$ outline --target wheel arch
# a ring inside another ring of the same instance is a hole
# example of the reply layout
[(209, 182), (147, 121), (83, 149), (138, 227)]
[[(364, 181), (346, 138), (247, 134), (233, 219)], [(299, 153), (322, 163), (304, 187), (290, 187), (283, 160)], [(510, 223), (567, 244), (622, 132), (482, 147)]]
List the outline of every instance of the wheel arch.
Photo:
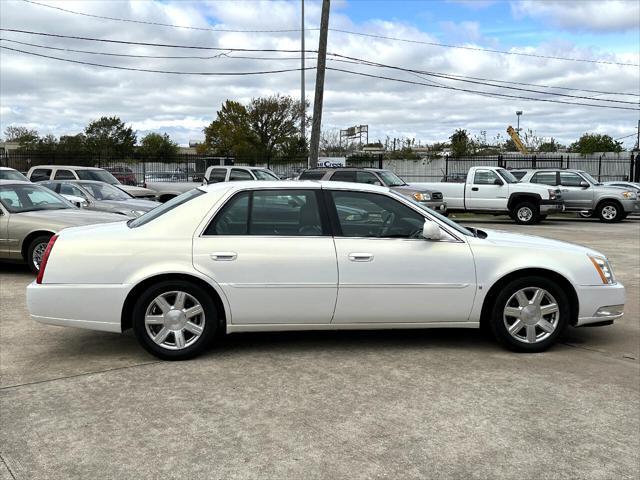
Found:
[(220, 326), (224, 329), (227, 319), (227, 310), (220, 294), (210, 283), (194, 275), (183, 273), (165, 273), (148, 277), (138, 283), (130, 290), (125, 299), (121, 313), (121, 330), (124, 331), (133, 327), (132, 313), (136, 302), (140, 294), (150, 286), (158, 282), (174, 280), (181, 280), (191, 282), (206, 290), (211, 296), (216, 307), (219, 318)]
[(27, 250), (32, 241), (39, 236), (43, 236), (47, 235), (51, 237), (57, 233), (49, 230), (35, 230), (37, 231), (30, 232), (22, 241), (20, 248), (22, 258), (27, 262)]
[(508, 201), (507, 207), (510, 211), (513, 208), (519, 203), (523, 201), (530, 201), (539, 207), (541, 201), (541, 197), (539, 194), (527, 192), (519, 192), (511, 195)]
[(593, 210), (597, 212), (603, 203), (608, 202), (615, 203), (619, 209), (620, 208), (624, 213), (624, 208), (621, 201), (618, 198), (614, 197), (610, 197), (606, 196), (608, 197), (603, 197), (599, 198), (595, 207)]
[(490, 288), (483, 301), (480, 319), (481, 328), (487, 327), (490, 320), (492, 308), (495, 301), (501, 290), (512, 281), (527, 276), (540, 276), (552, 280), (560, 286), (567, 295), (569, 300), (571, 313), (570, 325), (576, 325), (579, 312), (579, 303), (577, 293), (572, 283), (565, 277), (561, 274), (552, 270), (541, 268), (526, 268), (511, 272), (497, 280)]

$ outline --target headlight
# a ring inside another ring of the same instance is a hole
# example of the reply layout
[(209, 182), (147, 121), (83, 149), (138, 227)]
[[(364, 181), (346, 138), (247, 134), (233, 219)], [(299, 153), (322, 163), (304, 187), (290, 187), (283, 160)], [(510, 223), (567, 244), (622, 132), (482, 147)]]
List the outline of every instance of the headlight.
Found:
[(413, 196), (415, 200), (420, 201), (429, 201), (431, 200), (431, 196), (429, 194), (425, 193), (414, 193)]
[(593, 264), (597, 271), (601, 279), (604, 284), (611, 284), (615, 283), (615, 277), (612, 269), (608, 261), (605, 257), (595, 256), (589, 255), (589, 258)]
[(622, 197), (626, 199), (636, 199), (637, 195), (633, 192), (629, 191), (625, 191), (621, 193)]
[(552, 189), (548, 189), (549, 197), (550, 200), (555, 200), (556, 198), (556, 191)]

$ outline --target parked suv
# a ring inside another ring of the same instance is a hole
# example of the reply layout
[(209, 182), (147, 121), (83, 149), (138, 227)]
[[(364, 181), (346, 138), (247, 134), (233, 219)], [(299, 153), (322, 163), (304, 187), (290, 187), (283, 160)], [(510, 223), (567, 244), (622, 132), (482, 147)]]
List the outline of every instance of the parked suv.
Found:
[(431, 189), (409, 185), (402, 179), (390, 170), (370, 168), (357, 168), (344, 167), (340, 168), (315, 168), (304, 171), (299, 177), (299, 180), (323, 180), (338, 181), (385, 186), (398, 193), (422, 204), (433, 210), (446, 214), (447, 208), (442, 192)]
[(558, 169), (546, 168), (544, 169), (536, 169), (518, 170), (525, 172), (520, 181), (524, 183), (534, 183), (559, 187), (565, 203), (565, 210), (578, 212), (584, 216), (597, 215), (602, 222), (620, 222), (630, 214), (640, 212), (640, 201), (636, 192), (628, 189), (607, 186), (599, 182), (586, 172), (573, 169)]
[(268, 168), (260, 167), (217, 166), (209, 166), (205, 173), (203, 184), (225, 182), (231, 181), (260, 180), (275, 181), (280, 180), (278, 176)]

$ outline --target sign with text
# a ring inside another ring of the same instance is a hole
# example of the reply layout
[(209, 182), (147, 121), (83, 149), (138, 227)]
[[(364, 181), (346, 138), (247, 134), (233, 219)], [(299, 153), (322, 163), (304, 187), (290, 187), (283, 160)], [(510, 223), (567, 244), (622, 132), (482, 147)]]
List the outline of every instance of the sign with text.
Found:
[(318, 160), (317, 167), (322, 168), (338, 168), (346, 166), (346, 157), (319, 157)]

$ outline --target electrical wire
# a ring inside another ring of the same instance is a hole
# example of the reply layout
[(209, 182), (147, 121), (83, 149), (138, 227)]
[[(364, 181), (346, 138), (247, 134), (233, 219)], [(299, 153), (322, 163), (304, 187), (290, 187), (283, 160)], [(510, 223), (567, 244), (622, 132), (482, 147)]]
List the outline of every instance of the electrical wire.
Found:
[(616, 141), (632, 137), (634, 137), (638, 134), (636, 133), (632, 133), (632, 134), (621, 137), (614, 139)]

